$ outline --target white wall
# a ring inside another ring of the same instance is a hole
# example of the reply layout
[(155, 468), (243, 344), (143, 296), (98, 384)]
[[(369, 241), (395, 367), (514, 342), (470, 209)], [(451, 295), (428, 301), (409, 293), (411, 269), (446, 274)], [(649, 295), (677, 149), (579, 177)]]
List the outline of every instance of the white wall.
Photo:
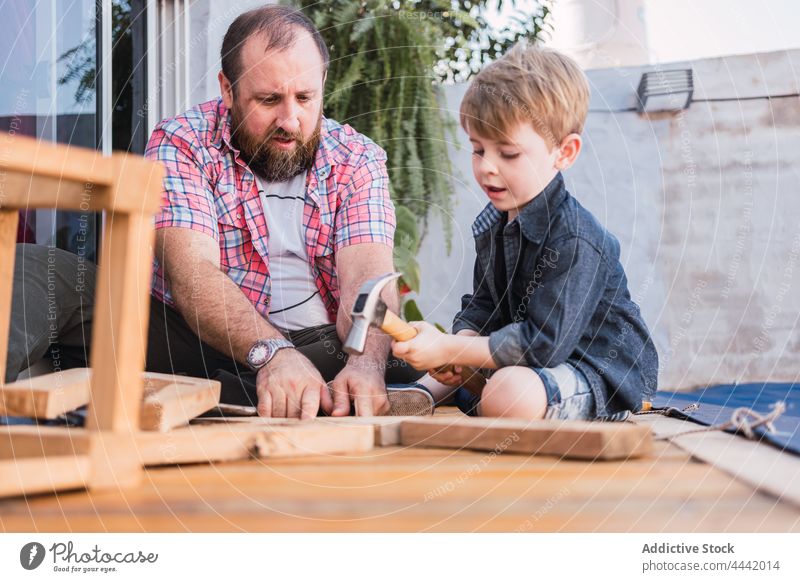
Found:
[(800, 47), (800, 37), (795, 32), (800, 19), (800, 3), (796, 0), (762, 0), (756, 3), (751, 0), (559, 0), (553, 3), (549, 24), (553, 27), (546, 44), (572, 55), (585, 69), (592, 69), (700, 59), (726, 55), (759, 53)]
[[(694, 103), (682, 114), (656, 114), (647, 118), (632, 112), (600, 112), (631, 108), (642, 68), (591, 70), (592, 103), (585, 133), (585, 148), (577, 165), (566, 173), (568, 187), (620, 240), (630, 288), (654, 334), (662, 363), (661, 388), (686, 388), (707, 384), (754, 380), (800, 381), (800, 123), (800, 98)], [(471, 180), (468, 142), (460, 132), (461, 150), (451, 149), (452, 160), (464, 181), (456, 180), (457, 203), (450, 213), (455, 232), (452, 255), (443, 259), (441, 227), (434, 224), (420, 252), (423, 290), (418, 303), (430, 320), (449, 326), (461, 294), (470, 290), (474, 253), (468, 228), (485, 201)], [(687, 64), (695, 69), (696, 99), (746, 97), (799, 92), (800, 51), (794, 51), (704, 60)], [(447, 107), (455, 112), (465, 87), (448, 88)]]
[(190, 87), (191, 103), (195, 104), (212, 99), (220, 94), (217, 76), (220, 69), (220, 49), (225, 32), (234, 19), (243, 12), (276, 2), (261, 0), (237, 0), (231, 3), (214, 0), (193, 0), (191, 7), (191, 26), (193, 34), (190, 40)]
[(714, 57), (722, 55), (761, 53), (800, 47), (800, 37), (797, 33), (797, 28), (800, 23), (800, 2), (795, 0), (709, 0), (645, 0), (645, 16), (648, 44), (651, 63)]
[(572, 56), (585, 69), (636, 65), (649, 62), (648, 44), (646, 21), (645, 0), (559, 0), (552, 3), (552, 11), (549, 22), (553, 29), (548, 36), (547, 44)]

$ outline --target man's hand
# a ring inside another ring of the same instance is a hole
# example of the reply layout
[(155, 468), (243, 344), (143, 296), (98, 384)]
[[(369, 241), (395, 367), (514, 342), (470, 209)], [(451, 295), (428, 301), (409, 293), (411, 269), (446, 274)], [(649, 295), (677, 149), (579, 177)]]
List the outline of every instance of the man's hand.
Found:
[(414, 322), (409, 324), (416, 329), (419, 334), (410, 340), (402, 342), (392, 341), (392, 351), (394, 356), (404, 360), (417, 370), (424, 370), (441, 367), (451, 362), (455, 355), (450, 345), (450, 340), (453, 336), (441, 332), (434, 326), (425, 322)]
[(384, 378), (385, 371), (381, 365), (372, 365), (365, 363), (348, 363), (331, 383), (331, 388), (334, 406), (331, 416), (347, 416), (350, 411), (350, 402), (352, 398), (355, 408), (356, 416), (378, 416), (387, 414), (390, 408)]
[(280, 418), (295, 418), (310, 419), (316, 417), (321, 403), (326, 410), (332, 407), (331, 398), (326, 385), (319, 372), (311, 362), (295, 349), (280, 349), (269, 363), (258, 371), (257, 378), (258, 412), (260, 416)]
[(460, 387), (463, 383), (463, 379), (461, 375), (462, 370), (462, 366), (455, 365), (457, 366), (445, 366), (440, 368), (430, 369), (428, 372), (432, 378), (444, 385), (451, 387)]

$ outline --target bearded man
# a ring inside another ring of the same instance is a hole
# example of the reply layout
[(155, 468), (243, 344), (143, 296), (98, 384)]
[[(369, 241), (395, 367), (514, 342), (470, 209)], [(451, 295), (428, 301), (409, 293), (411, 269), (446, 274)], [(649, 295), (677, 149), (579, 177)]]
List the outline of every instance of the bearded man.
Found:
[[(362, 282), (393, 270), (394, 209), (390, 199), (385, 152), (365, 136), (322, 115), (323, 92), (330, 55), (312, 21), (294, 8), (273, 5), (241, 14), (230, 26), (223, 40), (219, 78), (221, 96), (158, 124), (149, 141), (145, 155), (166, 167), (162, 208), (155, 221), (156, 239), (147, 363), (147, 370), (219, 379), (223, 386), (222, 402), (256, 405), (261, 416), (313, 418), (320, 410), (333, 415), (359, 414), (376, 415), (389, 413), (386, 383), (410, 383), (420, 375), (398, 360), (387, 360), (390, 339), (379, 333), (370, 334), (364, 355), (346, 357), (340, 346), (350, 326), (349, 313)], [(70, 278), (75, 258), (65, 252), (58, 254), (60, 304), (58, 318), (61, 365), (85, 365), (85, 325), (92, 295), (75, 300)], [(23, 307), (22, 289), (37, 287), (29, 272), (16, 272), (9, 361), (9, 378), (44, 349), (34, 344), (36, 313)], [(23, 250), (28, 267), (36, 261), (36, 251), (28, 245)], [(397, 308), (397, 295), (386, 297), (389, 308)], [(429, 394), (410, 394), (431, 405)]]

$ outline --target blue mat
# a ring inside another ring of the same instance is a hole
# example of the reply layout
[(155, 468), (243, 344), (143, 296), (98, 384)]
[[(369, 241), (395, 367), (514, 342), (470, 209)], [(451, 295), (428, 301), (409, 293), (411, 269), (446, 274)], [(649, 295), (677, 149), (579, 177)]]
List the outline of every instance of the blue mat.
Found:
[[(658, 392), (654, 401), (654, 408), (670, 408), (670, 416), (682, 417), (709, 426), (723, 423), (728, 421), (736, 408), (746, 407), (762, 415), (770, 413), (774, 404), (782, 400), (786, 406), (785, 412), (773, 422), (776, 432), (771, 434), (764, 427), (759, 427), (754, 430), (764, 441), (782, 450), (800, 455), (800, 384), (785, 384), (757, 383), (755, 384), (719, 385), (692, 392), (675, 393), (667, 392)], [(700, 405), (697, 411), (680, 412), (686, 407), (692, 404)]]

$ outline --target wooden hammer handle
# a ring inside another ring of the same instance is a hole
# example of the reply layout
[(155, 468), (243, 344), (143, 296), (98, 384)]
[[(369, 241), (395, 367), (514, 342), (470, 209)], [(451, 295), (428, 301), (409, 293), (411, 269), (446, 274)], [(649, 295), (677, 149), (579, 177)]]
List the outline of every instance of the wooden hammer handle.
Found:
[[(391, 311), (386, 311), (381, 329), (397, 341), (406, 341), (411, 339), (417, 335), (416, 329), (411, 326)], [(474, 394), (479, 396), (486, 383), (485, 377), (478, 371), (468, 367), (462, 366), (461, 376), (464, 382), (464, 387)], [(450, 363), (436, 370), (439, 372), (450, 371), (454, 371), (454, 366)]]
[(406, 341), (411, 339), (417, 335), (417, 330), (392, 312), (387, 310), (385, 314), (383, 322), (380, 327), (382, 331), (383, 331), (392, 337), (395, 341)]

